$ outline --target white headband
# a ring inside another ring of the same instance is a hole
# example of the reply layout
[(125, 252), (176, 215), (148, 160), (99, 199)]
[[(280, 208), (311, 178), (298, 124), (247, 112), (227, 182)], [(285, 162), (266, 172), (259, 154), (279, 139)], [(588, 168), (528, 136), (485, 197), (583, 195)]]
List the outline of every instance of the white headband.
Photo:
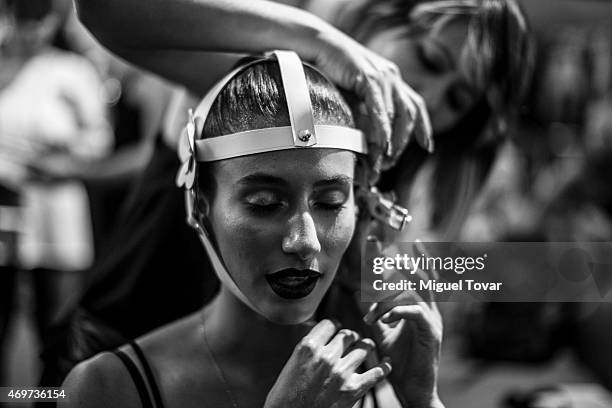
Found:
[(208, 92), (194, 112), (194, 119), (199, 118), (204, 122), (217, 96), (235, 76), (254, 64), (275, 58), (279, 65), (291, 126), (258, 129), (194, 141), (197, 161), (206, 162), (272, 151), (309, 147), (342, 149), (364, 154), (368, 153), (365, 135), (360, 130), (343, 126), (324, 126), (314, 125), (312, 106), (302, 62), (296, 53), (289, 51), (274, 51), (266, 57), (245, 64), (233, 70), (220, 81)]

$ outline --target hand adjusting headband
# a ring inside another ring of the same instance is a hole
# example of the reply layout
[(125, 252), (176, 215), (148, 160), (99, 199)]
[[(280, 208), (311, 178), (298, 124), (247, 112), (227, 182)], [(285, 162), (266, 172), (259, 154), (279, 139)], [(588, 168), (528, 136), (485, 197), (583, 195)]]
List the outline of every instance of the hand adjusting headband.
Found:
[[(198, 233), (218, 277), (234, 295), (255, 311), (260, 312), (243, 294), (227, 270), (211, 239), (208, 231), (198, 220), (195, 185), (197, 172), (197, 162), (208, 162), (267, 152), (291, 149), (314, 148), (329, 148), (347, 150), (362, 154), (367, 154), (367, 142), (364, 134), (359, 130), (343, 126), (328, 126), (314, 125), (312, 106), (302, 62), (295, 52), (289, 51), (275, 51), (262, 58), (249, 62), (234, 69), (213, 87), (205, 96), (193, 114), (190, 110), (189, 121), (179, 137), (178, 151), (182, 165), (177, 175), (176, 182), (179, 187), (185, 186), (187, 221)], [(264, 128), (203, 139), (198, 139), (210, 110), (218, 95), (234, 77), (257, 62), (275, 60), (279, 65), (291, 126)]]

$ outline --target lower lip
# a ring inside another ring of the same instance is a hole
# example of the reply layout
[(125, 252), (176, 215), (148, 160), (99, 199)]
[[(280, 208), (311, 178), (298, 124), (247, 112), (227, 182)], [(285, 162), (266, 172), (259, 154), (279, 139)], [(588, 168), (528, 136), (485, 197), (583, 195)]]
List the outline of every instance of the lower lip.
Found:
[(289, 284), (281, 283), (279, 280), (267, 278), (267, 281), (274, 293), (280, 297), (286, 299), (300, 299), (309, 295), (314, 289), (321, 276), (316, 277), (310, 277), (299, 283), (293, 283)]

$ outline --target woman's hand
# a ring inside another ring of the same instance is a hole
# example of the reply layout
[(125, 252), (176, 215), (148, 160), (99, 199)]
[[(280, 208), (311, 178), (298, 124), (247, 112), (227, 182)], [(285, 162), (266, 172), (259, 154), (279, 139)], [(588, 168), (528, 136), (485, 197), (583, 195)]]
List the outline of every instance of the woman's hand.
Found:
[[(390, 301), (373, 303), (363, 321), (371, 325), (379, 356), (391, 359), (394, 369), (389, 378), (398, 398), (404, 407), (425, 408), (435, 408), (444, 407), (437, 394), (437, 375), (443, 328), (442, 320), (431, 291), (420, 292), (405, 292)], [(418, 271), (421, 279), (430, 279), (424, 271)]]
[(362, 123), (370, 143), (370, 159), (375, 175), (394, 164), (413, 137), (425, 149), (432, 152), (434, 148), (431, 124), (423, 98), (419, 95), (403, 81), (397, 65), (376, 54), (340, 32), (321, 33), (321, 44), (316, 50), (314, 63), (332, 80), (341, 87), (353, 91), (365, 106), (367, 123)]
[(374, 342), (370, 339), (361, 339), (356, 332), (345, 329), (338, 330), (338, 326), (330, 320), (321, 320), (297, 345), (266, 399), (265, 408), (350, 408), (369, 390), (383, 380), (391, 370), (390, 364), (386, 361), (362, 373), (356, 373), (357, 369), (374, 349)]

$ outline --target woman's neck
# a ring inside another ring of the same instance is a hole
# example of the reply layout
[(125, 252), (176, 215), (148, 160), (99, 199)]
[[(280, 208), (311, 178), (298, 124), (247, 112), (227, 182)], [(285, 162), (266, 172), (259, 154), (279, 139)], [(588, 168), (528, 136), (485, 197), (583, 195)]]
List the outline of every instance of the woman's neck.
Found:
[(277, 360), (285, 362), (298, 342), (305, 336), (311, 326), (307, 323), (295, 325), (283, 325), (270, 322), (238, 299), (228, 290), (222, 286), (220, 293), (204, 311), (205, 317), (205, 331), (208, 342), (215, 352), (221, 354), (229, 353), (244, 361), (248, 361), (249, 357), (256, 356), (256, 360), (263, 360), (272, 361)]

